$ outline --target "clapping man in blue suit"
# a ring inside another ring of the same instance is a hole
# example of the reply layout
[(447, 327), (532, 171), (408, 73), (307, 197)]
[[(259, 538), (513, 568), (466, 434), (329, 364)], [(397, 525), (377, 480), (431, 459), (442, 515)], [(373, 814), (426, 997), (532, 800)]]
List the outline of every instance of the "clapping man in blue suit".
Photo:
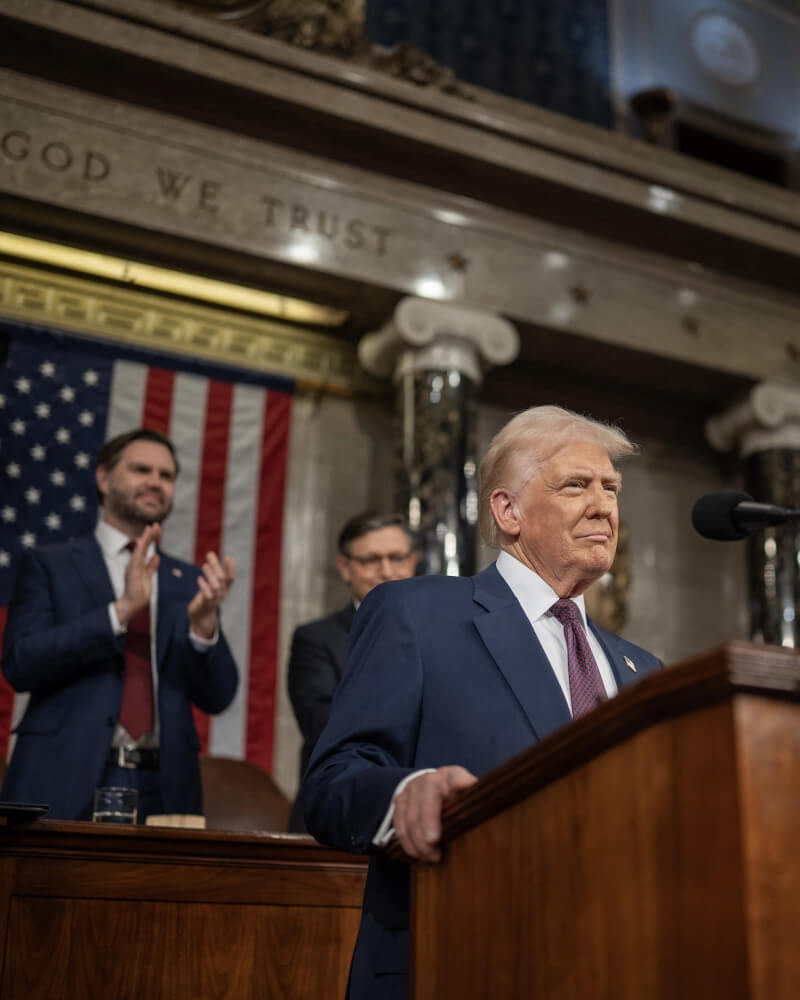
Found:
[(480, 523), (485, 542), (502, 550), (495, 564), (472, 578), (430, 576), (379, 585), (365, 599), (355, 617), (347, 668), (334, 700), (329, 721), (312, 756), (303, 787), (308, 830), (321, 841), (347, 850), (372, 853), (348, 991), (349, 1000), (401, 1000), (407, 996), (408, 944), (408, 869), (382, 855), (381, 848), (394, 832), (408, 856), (431, 862), (439, 861), (442, 802), (490, 770), (662, 664), (653, 655), (596, 626), (585, 615), (583, 592), (610, 568), (617, 545), (620, 474), (615, 464), (636, 449), (621, 431), (557, 407), (543, 405), (518, 414), (496, 436), (481, 466)]
[(4, 800), (48, 803), (51, 817), (85, 820), (91, 816), (94, 789), (100, 785), (122, 785), (139, 789), (139, 821), (152, 813), (201, 813), (202, 805), (197, 736), (191, 706), (216, 714), (231, 703), (238, 683), (237, 668), (219, 625), (219, 609), (234, 581), (234, 561), (209, 552), (201, 569), (160, 552), (161, 524), (171, 512), (178, 465), (172, 443), (158, 432), (142, 427), (107, 441), (97, 459), (96, 482), (102, 510), (94, 534), (28, 552), (21, 565), (6, 625), (2, 669), (14, 690), (31, 693), (27, 710), (16, 731), (17, 741), (2, 790)]

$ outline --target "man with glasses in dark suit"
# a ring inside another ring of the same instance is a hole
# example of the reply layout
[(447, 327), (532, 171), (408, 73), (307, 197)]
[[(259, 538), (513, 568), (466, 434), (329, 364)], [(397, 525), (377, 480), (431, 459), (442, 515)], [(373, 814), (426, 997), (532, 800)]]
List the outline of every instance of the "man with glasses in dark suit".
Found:
[[(288, 685), (290, 697), (303, 740), (300, 758), (300, 775), (304, 771), (314, 746), (326, 723), (332, 699), (345, 665), (350, 627), (359, 604), (373, 588), (382, 582), (409, 578), (414, 575), (418, 558), (405, 520), (400, 514), (368, 511), (351, 518), (342, 528), (338, 540), (337, 568), (352, 597), (345, 607), (323, 618), (298, 627), (294, 633), (288, 669)], [(294, 832), (305, 832), (302, 803), (299, 796), (293, 807), (289, 828)]]

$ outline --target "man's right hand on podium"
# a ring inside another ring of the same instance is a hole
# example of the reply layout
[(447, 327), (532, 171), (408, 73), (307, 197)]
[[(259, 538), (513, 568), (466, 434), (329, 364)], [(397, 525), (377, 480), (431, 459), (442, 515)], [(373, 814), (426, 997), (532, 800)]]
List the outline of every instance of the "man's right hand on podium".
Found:
[(453, 765), (422, 773), (410, 780), (395, 799), (393, 821), (394, 832), (405, 852), (411, 858), (435, 863), (441, 860), (442, 852), (439, 845), (441, 837), (441, 817), (443, 805), (455, 792), (468, 788), (479, 779), (461, 766)]

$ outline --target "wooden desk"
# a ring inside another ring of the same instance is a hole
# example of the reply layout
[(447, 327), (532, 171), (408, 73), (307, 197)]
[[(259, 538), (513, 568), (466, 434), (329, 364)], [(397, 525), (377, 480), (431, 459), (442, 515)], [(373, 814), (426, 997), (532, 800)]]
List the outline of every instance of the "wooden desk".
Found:
[(358, 926), (367, 860), (321, 847), (309, 838), (270, 834), (257, 835), (138, 827), (115, 827), (41, 820), (27, 825), (0, 827), (0, 999), (15, 1000), (95, 998), (113, 1000), (248, 1000), (336, 1000), (344, 995), (349, 961)]

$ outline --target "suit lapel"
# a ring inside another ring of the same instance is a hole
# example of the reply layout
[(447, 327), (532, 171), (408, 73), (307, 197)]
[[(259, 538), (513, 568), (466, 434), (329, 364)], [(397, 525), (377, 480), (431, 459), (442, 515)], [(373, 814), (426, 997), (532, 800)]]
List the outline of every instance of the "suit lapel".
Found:
[(340, 626), (345, 634), (348, 633), (352, 625), (356, 610), (352, 602), (349, 602), (345, 607), (334, 613), (333, 617)]
[(158, 604), (156, 646), (156, 656), (159, 667), (165, 655), (169, 638), (173, 631), (176, 615), (183, 613), (191, 598), (187, 595), (193, 581), (188, 579), (185, 567), (173, 558), (159, 551), (160, 559), (158, 571)]
[(513, 594), (493, 565), (474, 578), (473, 598), (476, 604), (475, 626), (483, 642), (514, 693), (536, 734), (539, 739), (572, 719), (559, 684), (531, 625)]
[(91, 596), (93, 606), (107, 605), (115, 600), (115, 596), (102, 551), (93, 534), (73, 540), (71, 553), (76, 574), (84, 583)]
[(618, 637), (597, 625), (589, 619), (589, 626), (606, 653), (619, 689), (638, 680), (639, 674), (631, 668), (626, 657), (622, 651)]
[(328, 640), (329, 648), (334, 661), (334, 668), (338, 677), (341, 678), (346, 664), (349, 644), (349, 633), (355, 614), (355, 607), (350, 601), (347, 606), (334, 614)]

